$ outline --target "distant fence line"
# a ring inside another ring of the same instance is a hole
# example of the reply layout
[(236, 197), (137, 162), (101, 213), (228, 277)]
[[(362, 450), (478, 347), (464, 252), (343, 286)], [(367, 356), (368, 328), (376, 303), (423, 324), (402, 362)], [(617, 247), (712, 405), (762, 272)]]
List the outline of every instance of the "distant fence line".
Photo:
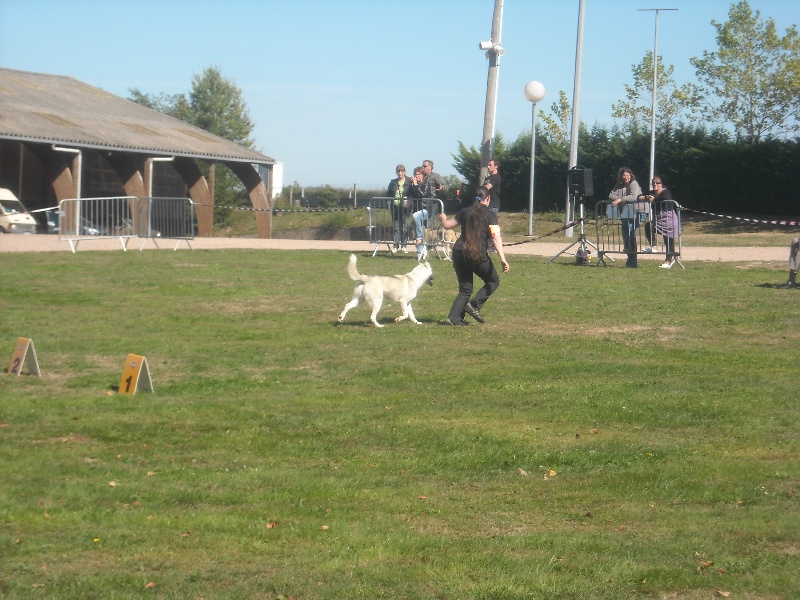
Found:
[(310, 213), (333, 212), (346, 212), (368, 208), (364, 206), (348, 207), (316, 208), (300, 209), (277, 209), (279, 208), (266, 209), (250, 207), (219, 205), (195, 204), (195, 206), (210, 206), (213, 208), (258, 212), (285, 213)]

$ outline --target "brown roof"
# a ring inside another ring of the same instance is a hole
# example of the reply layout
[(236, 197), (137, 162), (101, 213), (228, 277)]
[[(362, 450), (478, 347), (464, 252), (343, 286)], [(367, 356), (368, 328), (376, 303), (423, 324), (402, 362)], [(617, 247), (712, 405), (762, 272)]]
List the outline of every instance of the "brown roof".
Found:
[(183, 156), (210, 160), (244, 162), (255, 164), (275, 164), (274, 159), (183, 122), (70, 77), (35, 73), (0, 68), (0, 139), (64, 145), (79, 148), (93, 148), (107, 150), (121, 150), (152, 155)]

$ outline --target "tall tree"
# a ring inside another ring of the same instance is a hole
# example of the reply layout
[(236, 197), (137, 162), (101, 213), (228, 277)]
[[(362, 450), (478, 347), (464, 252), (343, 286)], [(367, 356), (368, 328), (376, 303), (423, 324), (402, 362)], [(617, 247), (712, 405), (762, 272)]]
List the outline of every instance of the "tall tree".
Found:
[(153, 94), (146, 94), (142, 92), (137, 88), (129, 88), (129, 100), (175, 118), (180, 118), (180, 114), (184, 114), (186, 110), (186, 98), (184, 94), (178, 94), (170, 95), (165, 93)]
[(200, 75), (193, 75), (192, 89), (188, 97), (188, 103), (177, 106), (179, 118), (197, 126), (213, 134), (249, 148), (253, 148), (253, 142), (250, 137), (254, 127), (240, 89), (231, 81), (224, 78), (217, 67), (209, 67)]
[[(129, 99), (133, 101), (201, 128), (208, 132), (248, 148), (252, 148), (254, 143), (251, 137), (254, 126), (251, 120), (240, 89), (231, 81), (223, 77), (218, 67), (207, 67), (202, 74), (193, 76), (192, 89), (188, 94), (146, 94), (135, 88), (129, 90)], [(246, 204), (247, 200), (244, 188), (236, 175), (223, 165), (217, 165), (215, 172), (215, 203), (221, 206), (240, 206)], [(230, 216), (230, 211), (218, 208), (215, 212), (215, 223), (224, 224)], [(204, 174), (208, 176), (209, 170), (207, 166), (201, 165)]]
[(788, 28), (784, 37), (779, 36), (772, 18), (763, 21), (758, 10), (754, 14), (746, 0), (731, 5), (726, 23), (710, 22), (717, 30), (716, 40), (719, 49), (715, 52), (704, 52), (702, 58), (692, 57), (691, 62), (695, 68), (700, 82), (705, 116), (712, 121), (723, 121), (732, 124), (737, 137), (751, 143), (759, 142), (765, 138), (797, 133), (800, 114), (800, 40), (795, 24)]
[(544, 125), (544, 131), (548, 138), (552, 143), (568, 147), (570, 143), (571, 127), (570, 123), (572, 108), (565, 92), (562, 90), (559, 91), (559, 99), (551, 105), (551, 109), (552, 115), (546, 114), (542, 114), (541, 118)]
[[(639, 64), (632, 65), (633, 83), (624, 85), (626, 99), (612, 104), (612, 117), (622, 119), (635, 128), (649, 129), (652, 118), (653, 76), (653, 52), (648, 50)], [(682, 119), (692, 122), (697, 100), (697, 92), (694, 86), (688, 84), (678, 87), (673, 78), (674, 67), (671, 65), (665, 66), (659, 55), (658, 66), (656, 121), (658, 130), (671, 129)]]

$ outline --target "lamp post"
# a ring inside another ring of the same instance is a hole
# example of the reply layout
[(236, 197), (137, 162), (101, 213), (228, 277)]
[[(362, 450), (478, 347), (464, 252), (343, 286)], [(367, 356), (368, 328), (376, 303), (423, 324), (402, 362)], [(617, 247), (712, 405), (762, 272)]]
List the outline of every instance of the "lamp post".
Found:
[(636, 9), (639, 11), (651, 11), (655, 13), (655, 32), (654, 36), (653, 65), (652, 101), (651, 110), (651, 130), (650, 161), (649, 180), (651, 183), (655, 173), (654, 163), (655, 157), (656, 119), (658, 81), (658, 37), (659, 11), (676, 11), (679, 9), (669, 8), (655, 8), (653, 9)]
[(533, 236), (534, 187), (535, 150), (536, 132), (535, 126), (536, 114), (536, 103), (542, 100), (545, 95), (545, 88), (542, 83), (535, 81), (531, 81), (524, 87), (524, 92), (526, 99), (532, 103), (532, 125), (531, 148), (530, 188), (529, 191), (529, 213), (528, 236)]

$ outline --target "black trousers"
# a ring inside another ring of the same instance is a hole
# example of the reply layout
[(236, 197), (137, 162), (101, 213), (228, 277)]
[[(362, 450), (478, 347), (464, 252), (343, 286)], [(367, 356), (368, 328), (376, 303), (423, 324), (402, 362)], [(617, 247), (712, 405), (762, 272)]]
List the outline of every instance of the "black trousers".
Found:
[(465, 313), (465, 305), (471, 300), (474, 284), (474, 275), (478, 276), (484, 283), (470, 302), (479, 310), (498, 287), (500, 282), (498, 273), (492, 261), (487, 258), (479, 264), (475, 265), (468, 261), (463, 252), (453, 251), (453, 266), (459, 283), (459, 291), (452, 305), (448, 318), (453, 322), (463, 321)]

